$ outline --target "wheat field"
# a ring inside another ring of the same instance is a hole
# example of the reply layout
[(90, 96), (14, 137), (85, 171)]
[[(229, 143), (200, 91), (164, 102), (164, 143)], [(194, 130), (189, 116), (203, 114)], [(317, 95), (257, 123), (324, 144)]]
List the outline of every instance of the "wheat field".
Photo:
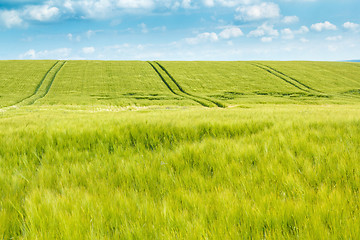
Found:
[(353, 63), (297, 62), (139, 62), (61, 61), (0, 61), (0, 238), (5, 239), (295, 239), (358, 239), (360, 235), (360, 206), (359, 202), (360, 174), (360, 65)]

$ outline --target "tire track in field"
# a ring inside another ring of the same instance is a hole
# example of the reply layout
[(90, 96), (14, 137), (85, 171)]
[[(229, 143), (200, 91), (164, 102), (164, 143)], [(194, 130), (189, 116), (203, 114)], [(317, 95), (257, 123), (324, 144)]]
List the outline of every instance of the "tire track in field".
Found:
[(155, 62), (168, 76), (171, 80), (183, 94), (196, 98), (198, 98), (212, 103), (219, 107), (224, 108), (225, 108), (225, 105), (222, 103), (208, 98), (195, 95), (189, 93), (185, 91), (175, 79), (167, 70), (166, 68), (162, 66), (159, 62), (155, 61)]
[[(166, 86), (173, 94), (183, 98), (187, 98), (196, 102), (205, 107), (212, 107), (209, 104), (193, 97), (191, 95), (185, 94), (180, 89), (176, 89), (178, 88), (177, 85), (174, 85), (174, 82), (171, 82), (166, 81), (165, 77), (163, 76), (155, 64), (149, 61), (148, 62), (161, 79), (162, 81)], [(168, 74), (167, 77), (169, 78)], [(160, 69), (162, 70), (161, 67)], [(169, 80), (171, 81), (171, 79)], [(171, 86), (172, 85), (174, 86)]]
[(174, 92), (174, 91), (166, 81), (160, 73), (153, 64), (149, 61), (148, 62), (150, 65), (159, 76), (160, 77), (162, 81), (170, 91), (174, 94), (179, 96), (178, 94)]
[(30, 104), (33, 104), (38, 100), (45, 97), (48, 93), (50, 90), (57, 75), (63, 67), (67, 62), (68, 61), (62, 61), (64, 62), (60, 63), (60, 66), (54, 74), (50, 81), (50, 82), (46, 87), (44, 94), (42, 95), (38, 98), (32, 103)]
[(293, 81), (294, 81), (299, 84), (308, 89), (319, 93), (324, 93), (320, 91), (309, 86), (294, 78), (285, 74), (282, 72), (274, 68), (264, 64), (259, 64), (258, 62), (258, 64), (270, 69), (275, 72), (287, 78), (292, 80)]
[(1, 111), (5, 111), (16, 108), (22, 106), (32, 105), (33, 104), (38, 100), (46, 96), (50, 89), (58, 73), (62, 68), (65, 65), (66, 61), (57, 61), (46, 73), (42, 79), (37, 86), (33, 94), (25, 98), (10, 106), (0, 109)]
[(3, 108), (6, 108), (10, 107), (20, 104), (22, 102), (23, 102), (32, 97), (38, 92), (40, 87), (43, 83), (46, 78), (50, 72), (59, 62), (60, 61), (56, 61), (52, 67), (47, 71), (41, 80), (36, 87), (34, 92), (31, 95), (24, 98), (18, 101), (14, 104), (6, 107)]
[(285, 78), (287, 77), (283, 76), (276, 72), (270, 69), (265, 66), (258, 64), (251, 64), (273, 75), (291, 85), (299, 89), (300, 90), (307, 92), (311, 92), (310, 91), (309, 89), (304, 89), (303, 87), (299, 86), (295, 83)]

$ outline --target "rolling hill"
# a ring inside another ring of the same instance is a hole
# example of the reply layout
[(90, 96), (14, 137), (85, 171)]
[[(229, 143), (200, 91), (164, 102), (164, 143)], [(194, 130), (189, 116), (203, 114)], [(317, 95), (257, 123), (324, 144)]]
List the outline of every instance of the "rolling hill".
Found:
[(153, 62), (129, 61), (0, 61), (0, 77), (1, 81), (0, 100), (0, 106), (4, 107), (19, 104), (26, 105), (30, 104), (41, 105), (74, 105), (151, 106), (177, 105), (181, 106), (202, 105), (208, 107), (234, 105), (245, 103), (260, 103), (339, 102), (356, 101), (359, 95), (360, 83), (360, 67), (359, 63), (323, 62)]

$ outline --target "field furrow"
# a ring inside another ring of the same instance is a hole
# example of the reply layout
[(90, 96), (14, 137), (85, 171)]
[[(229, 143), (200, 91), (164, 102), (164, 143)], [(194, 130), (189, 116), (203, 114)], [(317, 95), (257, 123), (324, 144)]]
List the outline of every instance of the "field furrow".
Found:
[(70, 61), (0, 61), (0, 107), (13, 106), (10, 111), (0, 109), (0, 239), (258, 239), (360, 239), (359, 189), (360, 185), (360, 66), (347, 63), (301, 62), (201, 62), (113, 61)]
[(297, 88), (302, 91), (309, 92), (309, 89), (307, 89), (302, 86), (300, 86), (296, 83), (292, 81), (287, 77), (284, 75), (279, 73), (268, 67), (264, 65), (255, 64), (253, 65), (273, 75), (289, 84)]
[(292, 81), (293, 82), (295, 82), (303, 87), (307, 88), (308, 90), (313, 91), (320, 93), (322, 93), (322, 92), (311, 87), (290, 76), (287, 75), (274, 68), (267, 65), (258, 63), (258, 65), (264, 66), (266, 68), (272, 70), (272, 71), (277, 73), (284, 77), (285, 78), (286, 78)]
[(155, 62), (151, 63), (150, 61), (149, 63), (155, 71), (159, 76), (163, 82), (168, 88), (172, 93), (178, 96), (186, 98), (196, 102), (205, 107), (212, 107), (214, 106), (212, 102), (204, 101), (203, 99), (199, 99), (198, 97), (191, 95), (185, 92), (181, 87), (171, 76), (159, 63)]
[(47, 73), (44, 77), (42, 81), (41, 81), (33, 95), (16, 104), (18, 106), (31, 105), (35, 103), (38, 100), (46, 96), (50, 89), (58, 73), (62, 68), (65, 65), (66, 61), (58, 61)]
[(55, 65), (57, 61), (17, 61), (0, 61), (0, 107), (13, 106), (30, 97), (35, 94), (42, 83), (46, 77), (48, 73)]
[(186, 92), (197, 96), (203, 98), (214, 101), (223, 105), (233, 105), (256, 101), (257, 102), (294, 102), (304, 98), (311, 99), (315, 94), (311, 94), (299, 88), (284, 81), (279, 81), (279, 77), (253, 65), (253, 62), (177, 62), (161, 61), (160, 63), (171, 75), (182, 88)]
[(351, 90), (360, 88), (360, 68), (355, 64), (344, 62), (300, 62), (296, 61), (292, 62), (278, 62), (275, 61), (271, 62), (260, 62), (284, 74), (285, 75), (297, 80), (303, 84), (312, 88), (324, 94), (333, 95), (337, 95)]
[(157, 65), (167, 74), (170, 79), (177, 87), (181, 92), (189, 96), (211, 102), (212, 103), (219, 107), (225, 107), (225, 104), (221, 103), (220, 101), (216, 101), (212, 99), (204, 97), (203, 97), (186, 92), (179, 84), (174, 78), (166, 69), (166, 68), (162, 66), (159, 62), (156, 62)]
[(67, 61), (66, 66), (58, 75), (47, 95), (39, 101), (36, 102), (37, 105), (45, 104), (46, 105), (90, 105), (137, 106), (154, 106), (165, 105), (190, 106), (195, 105), (192, 101), (175, 95), (170, 92), (167, 86), (158, 80), (158, 75), (147, 62), (137, 61)]
[(170, 85), (164, 78), (157, 68), (149, 61), (148, 63), (149, 63), (154, 70), (159, 76), (162, 81), (171, 92), (176, 95), (180, 96), (179, 94), (174, 91)]
[(3, 108), (2, 110), (6, 110), (16, 108), (22, 106), (31, 105), (35, 103), (38, 100), (46, 96), (46, 95), (49, 91), (58, 73), (62, 68), (66, 62), (67, 61), (57, 61), (46, 73), (42, 79), (37, 86), (33, 94), (21, 100), (14, 104), (14, 105)]

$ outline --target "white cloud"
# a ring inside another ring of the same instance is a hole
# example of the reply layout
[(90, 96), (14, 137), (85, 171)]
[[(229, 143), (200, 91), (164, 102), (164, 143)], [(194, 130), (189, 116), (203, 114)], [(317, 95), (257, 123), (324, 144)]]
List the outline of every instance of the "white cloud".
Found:
[(96, 32), (92, 30), (88, 30), (86, 33), (87, 38), (89, 39), (96, 34)]
[(241, 36), (243, 36), (244, 35), (240, 28), (236, 27), (231, 27), (224, 29), (221, 33), (220, 31), (219, 37), (225, 39), (235, 38)]
[(306, 43), (310, 41), (309, 40), (305, 38), (301, 38), (300, 40), (302, 43)]
[(304, 34), (308, 32), (309, 32), (309, 30), (306, 26), (302, 26), (301, 28), (300, 26), (300, 29), (294, 31), (289, 28), (286, 28), (281, 30), (282, 38), (288, 40), (294, 39), (295, 35)]
[(28, 6), (24, 11), (25, 16), (30, 19), (32, 20), (41, 21), (50, 21), (55, 19), (59, 17), (60, 13), (59, 9), (56, 7), (52, 7), (48, 5), (43, 5), (41, 6)]
[[(38, 5), (26, 5), (37, 1), (18, 0), (22, 1), (25, 7), (21, 9), (9, 11), (8, 10), (0, 11), (0, 24), (9, 28), (23, 24), (26, 24), (26, 20), (43, 22), (56, 20), (60, 18), (89, 19), (110, 19), (118, 16), (123, 13), (140, 14), (145, 14), (152, 11), (152, 10), (159, 9), (171, 11), (180, 8), (197, 8), (201, 6), (213, 7), (217, 6), (228, 7), (248, 6), (252, 4), (260, 2), (260, 0), (46, 0), (38, 1)], [(268, 7), (268, 9), (263, 12), (265, 18), (268, 18), (268, 12), (274, 10), (279, 12), (277, 5), (273, 3), (263, 3), (257, 6), (252, 6), (252, 9)], [(249, 9), (249, 18), (257, 17), (251, 9)], [(115, 25), (120, 24), (115, 22)]]
[(155, 0), (64, 0), (52, 0), (48, 2), (53, 5), (53, 6), (63, 10), (64, 14), (66, 14), (72, 17), (79, 17), (89, 19), (106, 19), (111, 18), (118, 15), (119, 12), (123, 11), (127, 11), (131, 12), (139, 10), (147, 10), (152, 9), (156, 7)]
[[(116, 14), (117, 10), (131, 11), (136, 10), (149, 10), (157, 8), (177, 9), (181, 7), (186, 9), (191, 8), (197, 7), (201, 3), (207, 7), (213, 7), (216, 5), (227, 7), (235, 7), (241, 4), (250, 4), (255, 2), (252, 0), (64, 0), (52, 0), (57, 3), (57, 5), (62, 6), (72, 13), (81, 13), (87, 18), (105, 18), (112, 14)], [(257, 0), (254, 1), (258, 2)]]
[(20, 55), (20, 59), (29, 59), (29, 58), (31, 59), (35, 59), (36, 57), (36, 51), (33, 49), (31, 49), (26, 52)]
[(299, 22), (299, 18), (296, 16), (285, 16), (282, 20), (282, 22), (286, 24), (290, 24)]
[(208, 7), (213, 7), (215, 4), (214, 0), (203, 0), (203, 4)]
[(337, 30), (337, 27), (333, 24), (328, 21), (323, 22), (325, 23), (319, 23), (313, 24), (311, 25), (311, 29), (315, 30), (316, 31), (320, 32), (324, 30)]
[(285, 0), (287, 1), (291, 1), (304, 2), (315, 2), (320, 0)]
[(344, 28), (352, 31), (356, 31), (360, 29), (360, 25), (355, 23), (349, 22), (347, 22), (343, 24), (343, 26)]
[[(85, 18), (96, 19), (106, 19), (111, 18), (125, 12), (128, 13), (134, 13), (143, 14), (144, 12), (151, 11), (155, 9), (161, 9), (174, 10), (180, 8), (185, 8), (185, 9), (197, 7), (199, 4), (200, 0), (51, 0), (54, 6), (64, 10), (68, 15)], [(216, 4), (220, 4), (224, 6), (234, 6), (240, 3), (251, 1), (252, 0), (202, 0), (202, 3), (206, 6), (212, 7)]]
[(183, 0), (181, 6), (184, 8), (191, 8), (191, 0)]
[(261, 40), (263, 42), (272, 42), (273, 38), (271, 37), (262, 37)]
[[(153, 0), (118, 0), (114, 2), (116, 2), (117, 7), (124, 8), (131, 8), (135, 9), (140, 8), (151, 8), (155, 5), (154, 4)], [(111, 2), (108, 0), (100, 0), (100, 2)]]
[(46, 50), (40, 51), (38, 52), (33, 49), (31, 49), (24, 53), (19, 56), (20, 59), (68, 59), (70, 56), (72, 50), (68, 48), (61, 48), (57, 49), (51, 50)]
[(82, 0), (78, 1), (73, 1), (71, 4), (71, 10), (78, 15), (79, 15), (83, 18), (106, 18), (111, 17), (111, 10), (112, 10), (116, 9), (116, 5), (115, 5), (109, 1), (104, 0), (106, 1), (100, 0), (101, 1), (89, 0)]
[(149, 32), (145, 23), (140, 23), (142, 24), (139, 24), (140, 29), (141, 27), (141, 32), (144, 33), (148, 33)]
[(59, 8), (48, 5), (43, 5), (37, 6), (33, 5), (31, 6), (26, 6), (25, 8), (18, 10), (8, 10), (0, 11), (0, 25), (4, 25), (7, 28), (17, 27), (21, 26), (25, 26), (28, 24), (23, 20), (31, 20), (44, 22), (45, 21), (51, 21), (55, 20), (60, 16), (60, 12)]
[(279, 31), (273, 28), (274, 27), (273, 25), (269, 25), (266, 23), (264, 23), (255, 30), (251, 31), (248, 35), (248, 37), (261, 37), (266, 36), (275, 37), (279, 36)]
[(71, 42), (73, 40), (73, 36), (70, 32), (67, 36), (67, 37)]
[(95, 48), (93, 47), (84, 47), (83, 49), (82, 47), (82, 52), (85, 54), (91, 54), (95, 52)]
[(74, 12), (73, 4), (72, 0), (66, 0), (62, 2), (62, 6), (66, 9), (71, 12)]
[(289, 40), (294, 38), (294, 34), (292, 30), (288, 28), (283, 29), (281, 30), (282, 38), (285, 39)]
[(276, 18), (280, 16), (280, 9), (278, 5), (274, 3), (269, 2), (265, 2), (258, 5), (242, 6), (237, 8), (236, 11), (239, 14), (234, 17), (238, 20), (250, 21), (263, 19), (267, 19)]
[(326, 40), (329, 41), (338, 41), (342, 39), (343, 37), (340, 35), (336, 36), (327, 37)]
[(14, 10), (6, 11), (8, 10), (2, 11), (0, 9), (0, 25), (4, 25), (7, 28), (18, 27), (23, 25), (23, 21), (21, 17), (19, 12)]
[(186, 43), (191, 44), (197, 44), (201, 42), (204, 42), (209, 41), (214, 42), (218, 41), (218, 37), (216, 33), (212, 32), (205, 32), (197, 35), (196, 37), (192, 38), (187, 38), (185, 39)]
[(304, 26), (301, 26), (299, 30), (295, 31), (295, 34), (304, 34), (309, 32), (309, 31), (308, 27)]
[(226, 7), (233, 7), (238, 6), (242, 4), (248, 5), (259, 1), (249, 0), (202, 0), (203, 4), (208, 7), (213, 7), (214, 5), (218, 5)]

